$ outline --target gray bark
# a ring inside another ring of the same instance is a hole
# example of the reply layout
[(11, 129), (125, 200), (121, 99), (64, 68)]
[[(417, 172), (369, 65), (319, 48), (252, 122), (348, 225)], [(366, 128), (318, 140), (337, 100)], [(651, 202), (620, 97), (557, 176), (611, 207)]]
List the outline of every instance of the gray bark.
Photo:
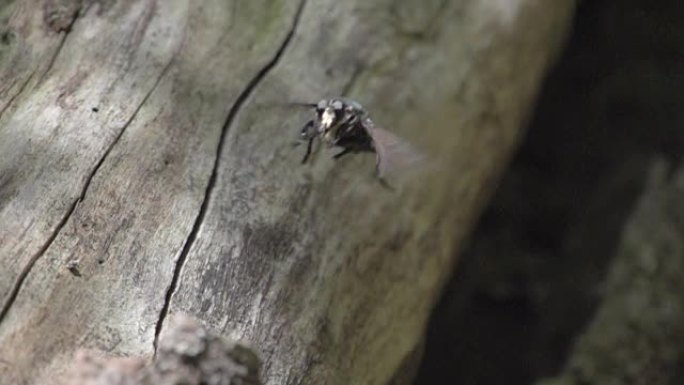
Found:
[[(561, 42), (575, 2), (442, 0), (359, 1), (18, 0), (0, 2), (0, 239), (0, 384), (50, 383), (81, 346), (124, 355), (149, 355), (169, 313), (187, 312), (201, 319), (210, 329), (253, 345), (263, 360), (264, 383), (384, 384), (389, 381), (407, 356), (416, 350), (431, 306), (454, 262), (454, 251), (468, 231), (497, 174), (513, 150), (544, 73)], [(285, 101), (309, 101), (342, 94), (361, 100), (379, 124), (409, 139), (429, 155), (434, 167), (387, 192), (372, 176), (372, 156), (354, 156), (334, 162), (321, 150), (312, 165), (300, 166), (301, 151), (289, 146), (308, 113), (282, 106)]]

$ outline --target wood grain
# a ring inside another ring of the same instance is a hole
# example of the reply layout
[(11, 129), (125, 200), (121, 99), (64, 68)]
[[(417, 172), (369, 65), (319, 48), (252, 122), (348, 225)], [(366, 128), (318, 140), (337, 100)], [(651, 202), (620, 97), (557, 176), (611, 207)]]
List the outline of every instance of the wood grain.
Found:
[[(0, 15), (11, 14), (2, 30), (13, 36), (0, 52), (0, 296), (0, 384), (48, 383), (79, 346), (123, 354), (150, 354), (169, 313), (188, 312), (229, 337), (252, 343), (263, 358), (265, 383), (386, 383), (419, 342), (428, 313), (454, 262), (455, 252), (514, 147), (543, 75), (561, 42), (574, 1), (417, 1), (180, 0), (60, 1), (18, 0), (0, 8)], [(343, 94), (359, 100), (370, 110), (376, 123), (412, 141), (431, 155), (432, 171), (396, 182), (396, 191), (387, 191), (373, 177), (373, 156), (358, 156), (334, 162), (323, 148), (314, 157), (312, 165), (300, 166), (301, 151), (290, 146), (308, 112), (283, 106), (286, 102), (309, 101)]]

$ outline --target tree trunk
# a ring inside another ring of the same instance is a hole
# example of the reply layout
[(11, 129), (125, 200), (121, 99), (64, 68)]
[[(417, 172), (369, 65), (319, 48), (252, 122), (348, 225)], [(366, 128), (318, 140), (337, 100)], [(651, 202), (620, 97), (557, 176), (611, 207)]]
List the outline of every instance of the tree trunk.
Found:
[[(418, 345), (431, 306), (454, 262), (454, 251), (467, 233), (496, 176), (511, 154), (541, 79), (562, 40), (574, 1), (499, 0), (301, 1), (227, 0), (0, 0), (0, 261), (0, 384), (49, 383), (80, 346), (120, 354), (150, 354), (169, 313), (187, 312), (202, 320), (212, 330), (252, 344), (264, 360), (264, 383), (386, 384)], [(301, 150), (290, 145), (310, 113), (284, 105), (344, 94), (361, 101), (378, 124), (404, 136), (427, 153), (434, 167), (387, 190), (373, 178), (373, 156), (349, 156), (334, 162), (323, 148), (310, 165), (300, 166)]]

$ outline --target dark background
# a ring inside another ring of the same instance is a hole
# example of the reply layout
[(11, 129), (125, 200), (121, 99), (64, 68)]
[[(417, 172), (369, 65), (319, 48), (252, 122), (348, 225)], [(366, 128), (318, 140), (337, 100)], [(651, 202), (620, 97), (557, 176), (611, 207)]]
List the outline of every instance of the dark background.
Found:
[(573, 30), (564, 53), (547, 79), (525, 139), (466, 248), (461, 252), (459, 265), (431, 319), (424, 356), (416, 384), (530, 384), (543, 377), (552, 376), (560, 371), (575, 339), (591, 319), (601, 299), (600, 287), (615, 251), (624, 223), (645, 185), (649, 166), (656, 156), (665, 159), (671, 169), (678, 167), (684, 147), (684, 3), (680, 0), (641, 1), (587, 0), (579, 6)]

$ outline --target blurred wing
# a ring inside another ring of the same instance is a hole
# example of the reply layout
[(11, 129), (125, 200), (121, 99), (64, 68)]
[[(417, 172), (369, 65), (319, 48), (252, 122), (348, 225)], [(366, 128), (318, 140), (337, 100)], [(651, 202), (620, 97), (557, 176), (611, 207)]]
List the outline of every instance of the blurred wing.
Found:
[(388, 131), (377, 127), (373, 126), (368, 128), (368, 132), (372, 139), (377, 156), (377, 172), (379, 177), (383, 178), (399, 172), (406, 172), (424, 164), (426, 159), (425, 155), (407, 141)]

